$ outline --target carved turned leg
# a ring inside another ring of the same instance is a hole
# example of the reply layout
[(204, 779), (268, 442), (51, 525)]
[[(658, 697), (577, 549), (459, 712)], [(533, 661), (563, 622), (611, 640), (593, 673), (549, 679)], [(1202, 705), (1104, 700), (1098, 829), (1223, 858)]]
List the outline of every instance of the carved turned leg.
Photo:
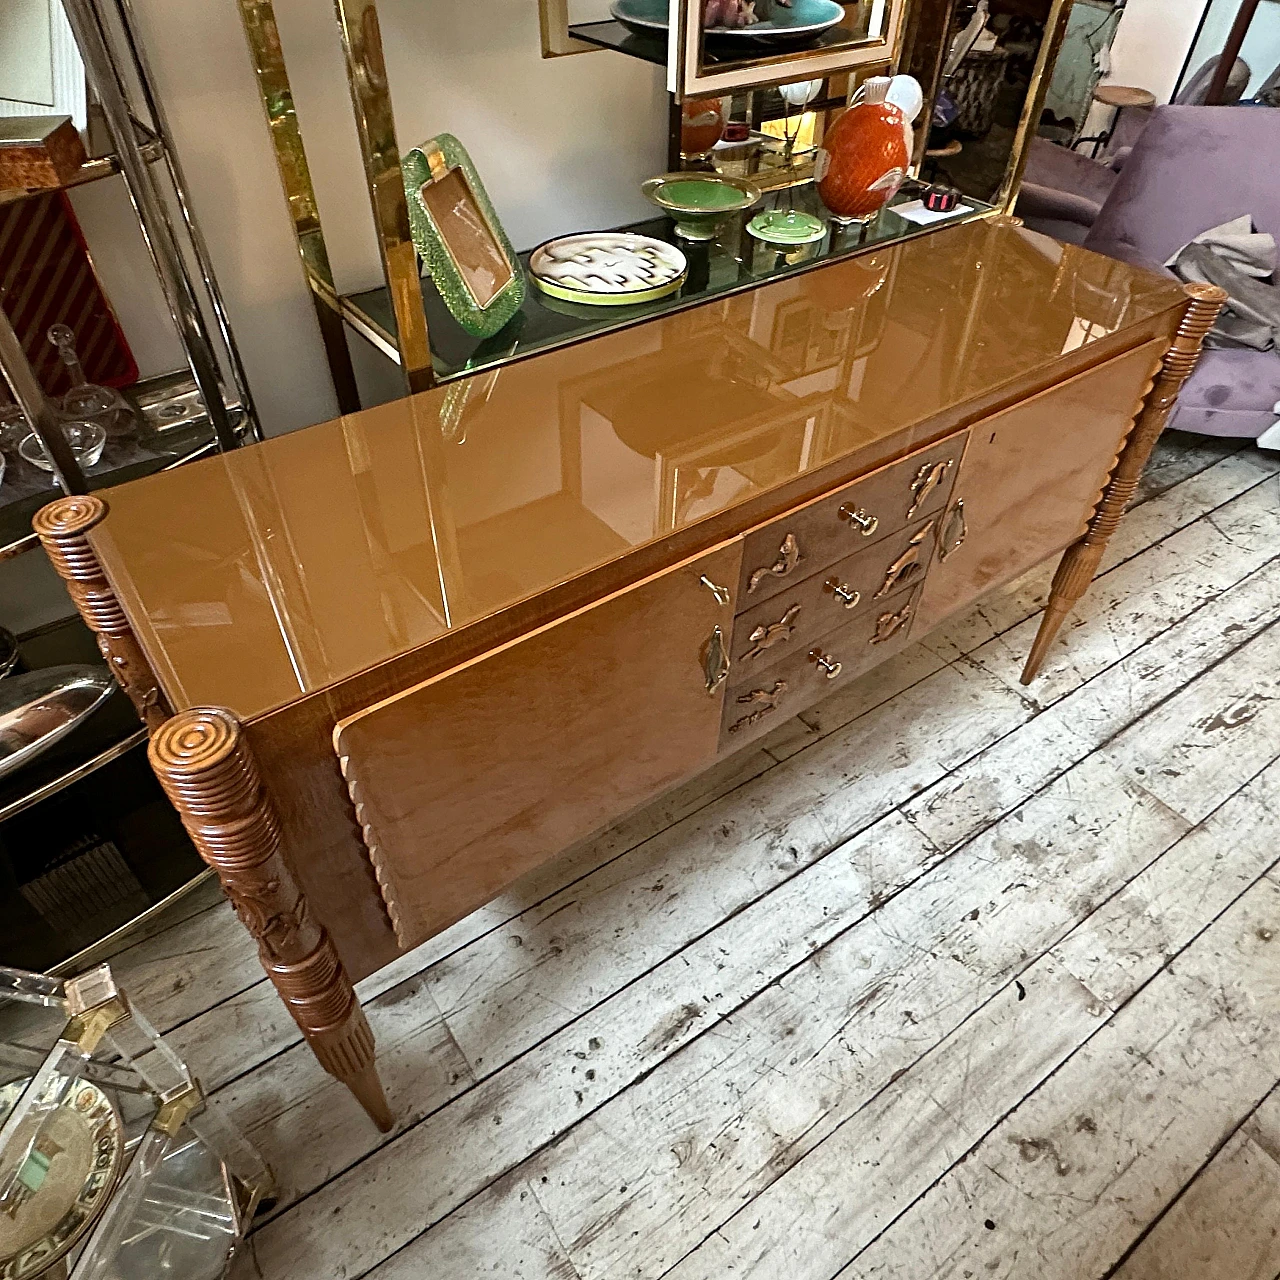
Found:
[(62, 579), (84, 621), (95, 634), (98, 646), (116, 679), (131, 700), (149, 732), (153, 733), (173, 714), (148, 661), (108, 581), (86, 534), (109, 514), (105, 501), (90, 494), (59, 498), (36, 513), (32, 523), (48, 557)]
[(1021, 678), (1028, 685), (1038, 674), (1051, 645), (1066, 618), (1093, 581), (1106, 548), (1134, 494), (1147, 461), (1184, 384), (1197, 363), (1205, 337), (1228, 297), (1219, 287), (1205, 284), (1190, 284), (1184, 287), (1190, 299), (1178, 331), (1163, 359), (1160, 371), (1124, 444), (1085, 535), (1067, 550), (1053, 578), (1050, 596)]
[(200, 708), (178, 713), (155, 733), (148, 748), (152, 766), (202, 858), (214, 868), (239, 918), (258, 942), (261, 962), (324, 1069), (348, 1087), (382, 1132), (392, 1128), (392, 1117), (375, 1067), (373, 1036), (328, 932), (310, 914), (306, 899), (282, 856), (279, 821), (237, 717), (222, 708)]

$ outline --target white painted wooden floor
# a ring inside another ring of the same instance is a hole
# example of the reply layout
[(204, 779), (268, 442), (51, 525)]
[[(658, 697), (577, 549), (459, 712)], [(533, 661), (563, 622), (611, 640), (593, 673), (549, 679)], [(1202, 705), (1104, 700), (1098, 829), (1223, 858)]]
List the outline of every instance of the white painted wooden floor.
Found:
[(195, 897), (116, 962), (130, 989), (256, 1139), (279, 1174), (283, 1195), (253, 1236), (242, 1273), (277, 1280), (521, 1277), (525, 1280), (832, 1280), (1033, 1277), (1037, 1280), (1275, 1280), (1280, 1257), (1280, 456), (1185, 439), (1166, 441), (1092, 591), (1037, 683), (1024, 691), (1017, 678), (1053, 566), (1030, 575), (765, 740), (540, 872), (503, 898), (361, 985), (399, 1129), (384, 1138), (310, 1058), (226, 904)]

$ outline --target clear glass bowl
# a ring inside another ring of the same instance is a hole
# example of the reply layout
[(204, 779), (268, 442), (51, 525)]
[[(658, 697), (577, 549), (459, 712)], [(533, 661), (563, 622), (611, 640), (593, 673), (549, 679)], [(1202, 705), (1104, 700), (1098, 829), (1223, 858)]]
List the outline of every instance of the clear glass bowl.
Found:
[[(71, 448), (73, 455), (82, 468), (92, 467), (101, 457), (107, 439), (105, 429), (96, 423), (88, 421), (69, 421), (61, 424), (61, 428)], [(23, 459), (42, 470), (52, 472), (53, 466), (37, 436), (32, 432), (19, 445), (19, 454)]]

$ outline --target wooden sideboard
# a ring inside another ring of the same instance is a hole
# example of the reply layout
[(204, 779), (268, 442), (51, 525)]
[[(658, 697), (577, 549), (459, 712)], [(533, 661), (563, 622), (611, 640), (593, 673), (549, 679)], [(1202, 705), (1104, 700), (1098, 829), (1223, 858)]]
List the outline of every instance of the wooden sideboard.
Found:
[(392, 1122), (375, 1073), (373, 1041), (350, 984), (484, 904), (525, 872), (855, 678), (993, 588), (1065, 550), (1025, 678), (1033, 678), (1066, 614), (1086, 588), (1220, 304), (1218, 290), (1178, 284), (996, 220), (959, 227), (843, 261), (193, 466), (44, 509), (36, 528), (152, 731), (152, 765), (260, 949), (264, 965), (326, 1069), (346, 1081), (381, 1126)]

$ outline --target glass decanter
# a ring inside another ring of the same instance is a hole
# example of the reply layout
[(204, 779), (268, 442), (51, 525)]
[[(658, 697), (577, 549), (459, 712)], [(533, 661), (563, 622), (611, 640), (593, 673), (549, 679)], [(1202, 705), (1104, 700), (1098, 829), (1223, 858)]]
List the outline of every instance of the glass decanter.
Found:
[(71, 388), (59, 402), (64, 415), (69, 419), (94, 422), (107, 430), (130, 417), (128, 405), (115, 389), (87, 382), (75, 345), (75, 335), (69, 326), (60, 323), (49, 326), (47, 338), (57, 349), (72, 382)]

